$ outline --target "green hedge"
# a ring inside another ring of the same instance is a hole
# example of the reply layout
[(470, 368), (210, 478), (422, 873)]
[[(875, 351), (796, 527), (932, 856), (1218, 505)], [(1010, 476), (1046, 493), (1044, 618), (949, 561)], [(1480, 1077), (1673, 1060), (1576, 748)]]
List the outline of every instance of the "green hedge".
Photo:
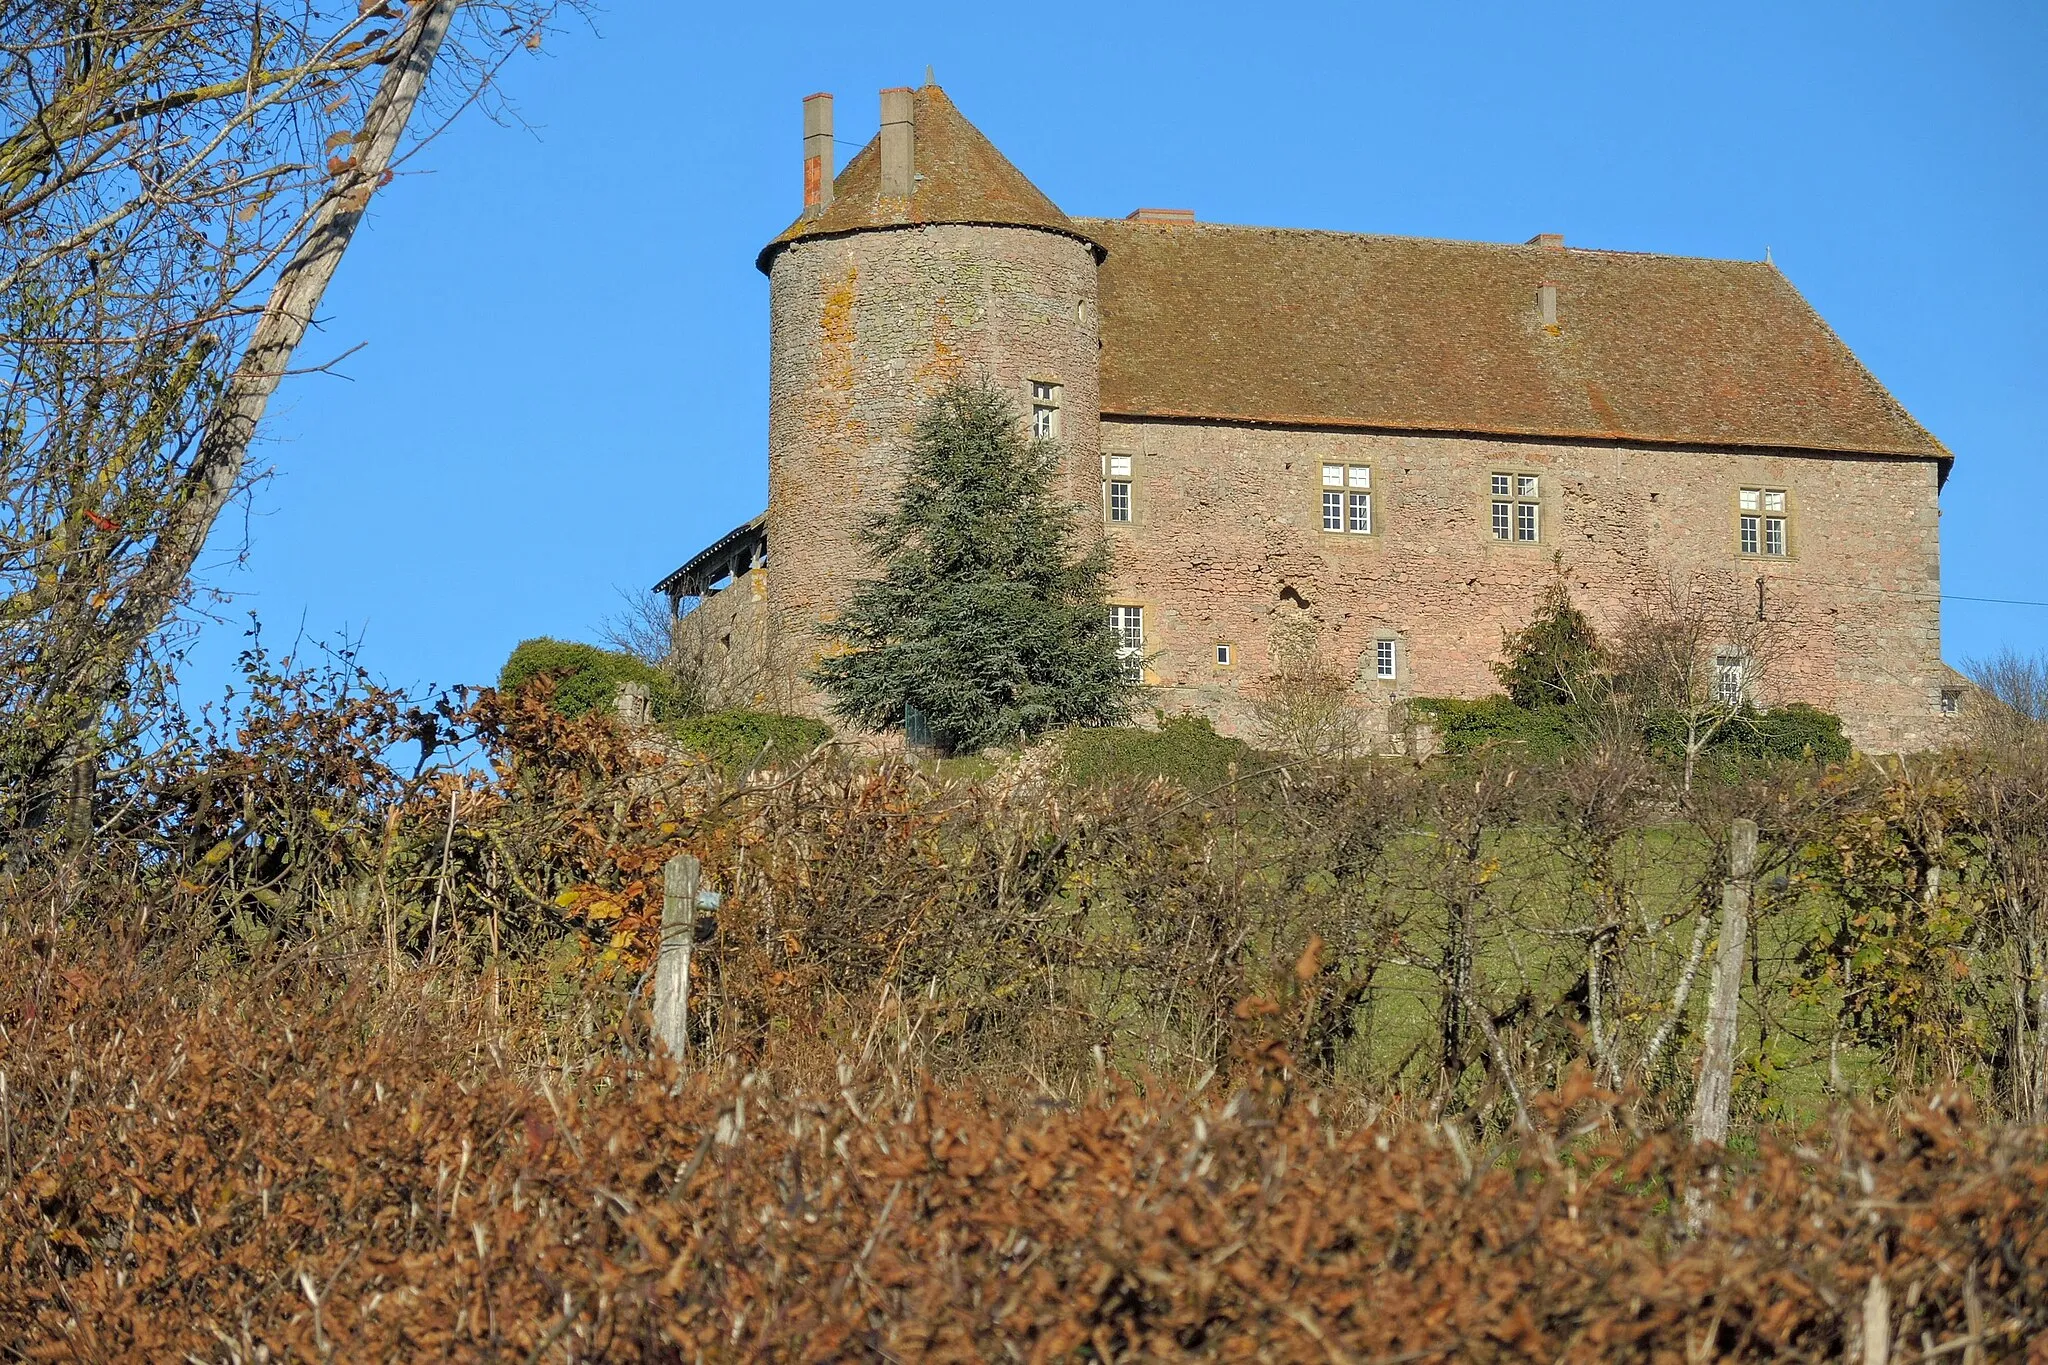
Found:
[(799, 760), (832, 737), (830, 728), (811, 718), (742, 710), (701, 713), (674, 720), (660, 727), (669, 737), (727, 771), (738, 773), (769, 763)]
[[(1416, 698), (1411, 708), (1435, 729), (1442, 751), (1452, 757), (1467, 755), (1489, 745), (1516, 745), (1535, 758), (1558, 758), (1572, 752), (1586, 732), (1576, 708), (1567, 705), (1524, 708), (1499, 694), (1477, 700)], [(1848, 759), (1851, 749), (1838, 716), (1802, 702), (1773, 710), (1750, 713), (1721, 728), (1707, 748), (1707, 754), (1724, 761), (1798, 761), (1839, 762)], [(1649, 749), (1662, 759), (1682, 762), (1684, 725), (1667, 715), (1652, 717), (1645, 734)]]
[[(1850, 757), (1851, 747), (1838, 716), (1801, 702), (1773, 710), (1748, 713), (1720, 729), (1705, 751), (1714, 758), (1738, 762), (1745, 760), (1839, 762)], [(1670, 717), (1653, 720), (1649, 735), (1653, 750), (1674, 761), (1683, 761), (1684, 725)]]
[(632, 655), (587, 644), (542, 637), (521, 642), (511, 653), (500, 673), (499, 690), (512, 693), (542, 674), (555, 677), (554, 709), (571, 718), (611, 708), (621, 683), (636, 682), (647, 685), (655, 721), (680, 719), (689, 709), (675, 679)]
[(1412, 712), (1433, 726), (1442, 752), (1457, 758), (1491, 745), (1516, 745), (1535, 757), (1556, 758), (1568, 753), (1578, 744), (1580, 732), (1573, 709), (1564, 705), (1523, 709), (1503, 694), (1480, 699), (1416, 698), (1410, 704)]
[(1073, 727), (1062, 732), (1056, 740), (1068, 779), (1081, 783), (1168, 778), (1193, 791), (1209, 790), (1229, 780), (1233, 763), (1243, 770), (1257, 754), (1241, 740), (1218, 735), (1207, 717), (1179, 716), (1166, 719), (1157, 730), (1122, 727)]

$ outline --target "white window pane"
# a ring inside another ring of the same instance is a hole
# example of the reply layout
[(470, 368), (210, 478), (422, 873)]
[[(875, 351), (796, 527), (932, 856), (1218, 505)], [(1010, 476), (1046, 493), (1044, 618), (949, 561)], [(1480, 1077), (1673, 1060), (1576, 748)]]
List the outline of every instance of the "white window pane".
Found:
[(1322, 482), (1325, 487), (1341, 487), (1344, 481), (1344, 466), (1335, 464), (1323, 464), (1322, 469)]
[(1741, 516), (1740, 521), (1740, 553), (1749, 554), (1759, 553), (1759, 519), (1755, 516)]
[(1323, 529), (1327, 531), (1336, 531), (1341, 532), (1344, 528), (1343, 493), (1326, 491), (1323, 495)]
[(1216, 649), (1216, 664), (1226, 666), (1231, 663), (1231, 647), (1227, 644), (1217, 644)]
[(1132, 470), (1132, 460), (1130, 456), (1124, 455), (1111, 455), (1109, 459), (1109, 474), (1115, 478), (1129, 478)]
[(1739, 496), (1739, 505), (1741, 511), (1757, 511), (1760, 507), (1761, 491), (1754, 489), (1742, 489)]
[(1511, 503), (1496, 500), (1492, 506), (1492, 527), (1495, 538), (1505, 540), (1510, 538)]
[(1350, 466), (1348, 477), (1349, 487), (1357, 489), (1371, 488), (1370, 480), (1371, 471), (1369, 466)]
[(1131, 522), (1131, 484), (1123, 481), (1112, 481), (1109, 486), (1109, 517), (1112, 522)]
[(1376, 642), (1376, 675), (1382, 679), (1393, 679), (1396, 675), (1395, 642), (1391, 640), (1381, 640)]
[(1497, 497), (1504, 497), (1511, 494), (1511, 481), (1510, 476), (1503, 474), (1496, 474), (1491, 476), (1492, 493)]
[(1782, 490), (1765, 490), (1762, 495), (1763, 509), (1768, 512), (1781, 513), (1785, 510), (1786, 496)]
[(1516, 539), (1523, 541), (1536, 541), (1538, 537), (1538, 509), (1535, 503), (1519, 503), (1515, 505), (1516, 515)]
[(1350, 532), (1369, 534), (1371, 530), (1371, 495), (1367, 493), (1353, 493), (1348, 495), (1348, 523), (1347, 528)]
[(1766, 518), (1765, 523), (1765, 553), (1782, 556), (1787, 553), (1786, 538), (1786, 522), (1781, 518)]
[(1532, 498), (1538, 495), (1538, 479), (1534, 476), (1517, 476), (1517, 496), (1525, 498)]

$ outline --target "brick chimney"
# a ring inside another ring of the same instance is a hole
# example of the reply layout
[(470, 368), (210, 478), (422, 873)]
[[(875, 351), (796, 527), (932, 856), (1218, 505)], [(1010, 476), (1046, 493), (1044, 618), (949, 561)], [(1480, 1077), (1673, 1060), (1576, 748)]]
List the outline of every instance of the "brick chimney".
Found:
[(915, 161), (913, 103), (913, 92), (908, 86), (881, 90), (880, 154), (881, 158), (881, 193), (884, 198), (909, 198), (915, 189)]
[(808, 95), (803, 102), (804, 218), (816, 218), (831, 207), (834, 190), (834, 146), (833, 97), (829, 92)]

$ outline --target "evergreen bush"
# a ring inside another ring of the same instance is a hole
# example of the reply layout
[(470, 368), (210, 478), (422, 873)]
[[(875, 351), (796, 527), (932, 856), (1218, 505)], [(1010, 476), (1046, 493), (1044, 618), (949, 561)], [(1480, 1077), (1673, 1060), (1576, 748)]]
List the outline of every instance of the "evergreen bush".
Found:
[(1256, 757), (1256, 751), (1242, 740), (1217, 734), (1208, 718), (1189, 715), (1166, 718), (1157, 730), (1122, 727), (1076, 727), (1063, 732), (1058, 741), (1063, 769), (1070, 780), (1083, 784), (1127, 780), (1171, 779), (1192, 792), (1208, 791), (1229, 780), (1233, 765), (1243, 772)]
[(952, 384), (936, 395), (915, 426), (896, 503), (866, 526), (862, 538), (879, 575), (858, 583), (839, 619), (823, 628), (830, 649), (813, 674), (842, 718), (875, 731), (903, 724), (907, 705), (922, 713), (939, 743), (955, 753), (1016, 742), (1065, 724), (1115, 724), (1126, 717), (1136, 685), (1126, 675), (1104, 604), (1110, 560), (1103, 540), (1080, 544), (1078, 519), (1052, 490), (1060, 452), (1052, 442), (1026, 439), (1020, 414), (1009, 398), (986, 382)]
[(501, 670), (497, 687), (504, 692), (514, 692), (541, 675), (551, 676), (555, 681), (552, 704), (560, 714), (572, 718), (612, 707), (621, 683), (635, 682), (647, 685), (655, 721), (675, 720), (687, 714), (688, 706), (676, 679), (633, 655), (588, 644), (542, 637), (522, 641), (512, 652)]

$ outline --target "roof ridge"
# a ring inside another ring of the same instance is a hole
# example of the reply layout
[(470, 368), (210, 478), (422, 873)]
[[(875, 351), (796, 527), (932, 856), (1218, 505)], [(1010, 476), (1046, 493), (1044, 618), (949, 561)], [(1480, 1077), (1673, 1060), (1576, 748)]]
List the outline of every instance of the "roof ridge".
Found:
[(1228, 223), (1208, 220), (1180, 221), (1142, 220), (1075, 213), (1070, 220), (1077, 224), (1103, 224), (1118, 230), (1170, 233), (1196, 231), (1249, 232), (1457, 247), (1514, 252), (1622, 257), (1721, 264), (1776, 269), (1772, 262), (1736, 258), (1620, 248), (1567, 245), (1555, 248), (1528, 242), (1505, 242), (1411, 234), (1275, 225)]

